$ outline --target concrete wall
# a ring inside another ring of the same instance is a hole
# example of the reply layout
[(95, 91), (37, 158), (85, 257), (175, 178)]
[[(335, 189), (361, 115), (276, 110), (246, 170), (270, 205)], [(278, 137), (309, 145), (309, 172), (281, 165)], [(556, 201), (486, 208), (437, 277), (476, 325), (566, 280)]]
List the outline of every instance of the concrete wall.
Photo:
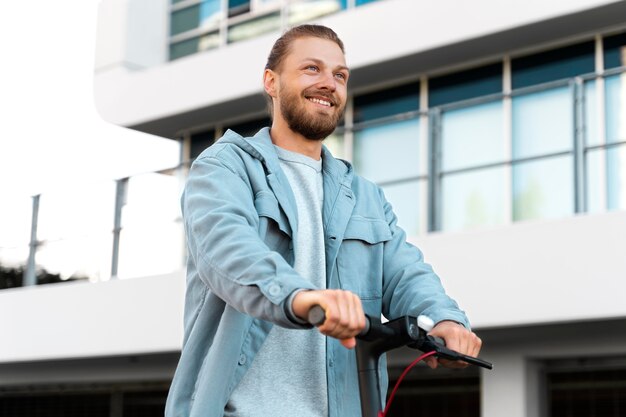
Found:
[[(435, 267), (448, 291), (468, 313), (475, 328), (481, 330), (509, 327), (626, 318), (626, 258), (623, 254), (626, 247), (626, 211), (578, 217), (554, 221), (518, 223), (498, 228), (459, 233), (427, 235), (415, 243), (423, 249), (427, 261)], [(176, 351), (181, 345), (184, 286), (184, 272), (180, 271), (173, 275), (110, 281), (96, 284), (72, 283), (0, 291), (0, 363), (39, 360), (107, 356)]]
[(433, 265), (449, 291), (467, 311), (475, 327), (484, 328), (626, 317), (626, 255), (626, 212), (614, 212), (606, 214), (584, 215), (558, 220), (522, 222), (509, 226), (456, 233), (435, 233), (413, 241), (424, 251), (427, 261)]
[(175, 351), (181, 348), (182, 336), (182, 324), (184, 288), (184, 275), (182, 271), (176, 274), (97, 283), (77, 282), (20, 288), (0, 291), (0, 363), (39, 360), (109, 356)]

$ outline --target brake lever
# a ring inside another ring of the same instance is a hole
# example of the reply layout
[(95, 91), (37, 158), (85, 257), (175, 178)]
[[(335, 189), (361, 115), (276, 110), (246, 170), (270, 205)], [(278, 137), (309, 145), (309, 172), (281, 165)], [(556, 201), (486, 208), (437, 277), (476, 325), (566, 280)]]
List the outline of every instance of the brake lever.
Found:
[(409, 345), (409, 347), (415, 348), (423, 352), (427, 352), (436, 351), (435, 356), (444, 359), (455, 361), (463, 361), (473, 365), (482, 367), (489, 370), (493, 369), (493, 364), (484, 360), (457, 352), (446, 347), (440, 339), (426, 334), (421, 328), (420, 331), (425, 333), (414, 343)]

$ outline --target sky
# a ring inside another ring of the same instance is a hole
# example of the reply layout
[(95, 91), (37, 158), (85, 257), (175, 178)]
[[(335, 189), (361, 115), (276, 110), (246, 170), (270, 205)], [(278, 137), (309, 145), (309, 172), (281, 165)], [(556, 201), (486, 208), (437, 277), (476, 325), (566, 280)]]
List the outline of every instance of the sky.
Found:
[(63, 1), (34, 0), (5, 2), (0, 8), (0, 189), (3, 201), (14, 196), (27, 196), (98, 180), (120, 178), (134, 174), (175, 166), (179, 158), (177, 142), (113, 125), (101, 119), (95, 108), (93, 93), (93, 78), (98, 0), (67, 0)]

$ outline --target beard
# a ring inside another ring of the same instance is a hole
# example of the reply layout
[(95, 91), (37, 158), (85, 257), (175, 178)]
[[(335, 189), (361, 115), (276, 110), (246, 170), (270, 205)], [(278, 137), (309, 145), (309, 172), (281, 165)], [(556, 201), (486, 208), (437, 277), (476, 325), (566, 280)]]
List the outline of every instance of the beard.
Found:
[[(324, 139), (334, 132), (339, 121), (343, 115), (344, 105), (333, 95), (325, 91), (313, 89), (307, 89), (301, 95), (295, 91), (282, 88), (280, 98), (280, 111), (291, 130), (302, 135), (306, 139), (319, 141)], [(335, 111), (331, 114), (319, 111), (312, 112), (306, 109), (306, 104), (301, 101), (306, 99), (310, 96), (324, 97), (333, 104), (331, 108)]]

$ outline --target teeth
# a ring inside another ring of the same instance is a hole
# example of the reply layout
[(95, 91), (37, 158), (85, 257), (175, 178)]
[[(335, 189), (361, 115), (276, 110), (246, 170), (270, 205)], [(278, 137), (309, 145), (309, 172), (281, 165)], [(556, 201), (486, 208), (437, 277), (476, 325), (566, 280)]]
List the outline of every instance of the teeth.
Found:
[(309, 98), (310, 101), (326, 106), (330, 107), (331, 105), (332, 104), (328, 101), (323, 100), (316, 98)]

